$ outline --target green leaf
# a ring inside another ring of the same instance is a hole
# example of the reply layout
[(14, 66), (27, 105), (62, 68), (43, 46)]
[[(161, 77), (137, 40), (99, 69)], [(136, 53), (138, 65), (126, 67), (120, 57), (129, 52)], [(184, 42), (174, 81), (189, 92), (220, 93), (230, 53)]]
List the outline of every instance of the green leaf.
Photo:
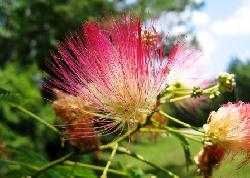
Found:
[(174, 136), (180, 141), (184, 152), (186, 164), (187, 171), (189, 168), (189, 166), (193, 164), (193, 160), (192, 158), (190, 149), (190, 145), (188, 141), (183, 135), (176, 133), (170, 133)]
[(17, 100), (18, 99), (18, 95), (17, 93), (13, 93), (9, 91), (2, 88), (0, 88), (0, 103), (3, 102), (12, 102)]

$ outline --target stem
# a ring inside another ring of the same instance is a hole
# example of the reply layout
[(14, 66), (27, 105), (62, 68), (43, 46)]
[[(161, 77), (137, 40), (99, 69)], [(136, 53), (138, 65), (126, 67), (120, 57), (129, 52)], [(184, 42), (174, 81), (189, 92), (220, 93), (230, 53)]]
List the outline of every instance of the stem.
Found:
[(171, 133), (172, 131), (172, 133), (176, 133), (185, 137), (191, 140), (199, 143), (203, 143), (203, 140), (198, 139), (186, 134), (187, 133), (181, 132), (183, 131), (178, 130), (168, 127), (165, 128)]
[[(173, 128), (163, 125), (163, 128), (166, 130), (161, 129), (159, 130), (166, 132), (166, 131), (172, 133), (170, 132), (175, 133), (176, 133), (185, 137), (191, 140), (196, 142), (203, 143), (203, 140), (198, 139), (191, 136), (197, 136), (204, 137), (204, 134), (190, 133), (181, 131), (181, 130)], [(160, 127), (159, 123), (157, 121), (153, 120), (153, 122), (152, 122), (154, 126), (159, 127)]]
[(53, 167), (63, 162), (69, 158), (73, 155), (74, 155), (74, 152), (71, 152), (66, 155), (56, 160), (52, 161), (45, 165), (40, 168), (34, 177), (39, 177), (40, 174)]
[(22, 162), (11, 160), (0, 159), (0, 162), (4, 162), (10, 164), (18, 165), (29, 168), (30, 169), (37, 171), (39, 170), (39, 168), (35, 166), (32, 166), (28, 164)]
[(101, 178), (107, 178), (107, 173), (113, 159), (116, 153), (118, 147), (118, 143), (117, 143), (113, 146), (113, 150), (109, 159), (103, 171), (103, 175), (102, 173)]
[(158, 111), (159, 115), (160, 114), (166, 118), (167, 118), (172, 121), (181, 125), (187, 128), (189, 128), (195, 130), (199, 132), (204, 133), (204, 132), (195, 127), (194, 127), (187, 123), (180, 121), (180, 120), (173, 117), (162, 111)]
[(147, 164), (161, 171), (168, 176), (175, 178), (179, 178), (179, 177), (170, 171), (158, 166), (159, 165), (157, 165), (146, 159), (142, 156), (134, 152), (132, 152), (129, 150), (123, 147), (120, 147), (120, 145), (117, 149), (117, 153), (129, 155), (130, 156)]
[[(99, 171), (103, 171), (104, 169), (104, 167), (100, 166), (93, 165), (89, 164), (86, 164), (78, 162), (69, 161), (65, 161), (64, 163), (65, 165), (69, 165), (73, 166), (75, 165), (80, 167), (87, 168)], [(118, 170), (112, 169), (109, 168), (107, 171), (114, 174), (119, 175), (125, 176), (128, 175), (124, 172)]]
[(205, 94), (209, 94), (213, 91), (215, 91), (219, 89), (219, 84), (216, 84), (215, 86), (205, 89), (204, 89), (202, 93)]
[(158, 128), (147, 128), (143, 127), (145, 128), (140, 128), (140, 131), (143, 132), (154, 132), (165, 133), (166, 131), (166, 130)]
[(191, 94), (186, 95), (181, 97), (174, 98), (169, 100), (171, 102), (175, 102), (181, 100), (187, 99), (191, 97)]
[(40, 123), (44, 125), (54, 132), (62, 136), (63, 136), (63, 132), (62, 134), (57, 128), (50, 124), (40, 117), (29, 111), (23, 107), (19, 105), (13, 104), (10, 105), (15, 108), (29, 116), (34, 119)]

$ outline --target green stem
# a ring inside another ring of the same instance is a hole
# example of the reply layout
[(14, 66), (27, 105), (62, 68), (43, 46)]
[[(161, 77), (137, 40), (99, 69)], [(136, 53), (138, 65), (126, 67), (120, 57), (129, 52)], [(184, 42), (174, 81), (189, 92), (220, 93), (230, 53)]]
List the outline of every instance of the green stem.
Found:
[(18, 165), (29, 168), (30, 169), (37, 171), (39, 170), (39, 168), (35, 166), (32, 166), (28, 164), (22, 162), (11, 160), (0, 159), (0, 162), (4, 162), (10, 164)]
[[(64, 163), (65, 165), (69, 165), (73, 166), (75, 165), (80, 167), (87, 168), (99, 171), (103, 171), (104, 169), (104, 167), (100, 166), (99, 166), (88, 164), (81, 163), (79, 162), (65, 161)], [(128, 175), (124, 172), (118, 170), (112, 169), (109, 168), (107, 171), (114, 174), (119, 175), (126, 176)]]
[(185, 132), (181, 130), (169, 127), (165, 125), (160, 125), (160, 123), (156, 122), (158, 121), (152, 120), (152, 124), (157, 127), (162, 127), (166, 130), (160, 129), (161, 131), (163, 130), (165, 132), (176, 133), (185, 137), (191, 140), (196, 142), (203, 143), (203, 140), (202, 140), (192, 137), (193, 136), (197, 137), (197, 136), (201, 137), (205, 137), (204, 136), (203, 132), (202, 135), (200, 132), (199, 134), (195, 133), (191, 133)]
[(204, 132), (198, 129), (199, 128), (194, 127), (187, 123), (180, 121), (180, 120), (173, 117), (162, 111), (158, 111), (158, 113), (165, 117), (166, 118), (167, 118), (172, 121), (181, 125), (187, 128), (189, 128), (197, 131), (202, 133)]
[(166, 131), (167, 129), (170, 133), (173, 132), (171, 133), (176, 133), (180, 135), (184, 136), (184, 137), (196, 142), (201, 143), (203, 143), (203, 140), (198, 139), (186, 134), (186, 133), (183, 132), (179, 130), (168, 127), (166, 127)]
[(166, 131), (167, 130), (156, 128), (147, 128), (143, 127), (145, 128), (140, 128), (140, 131), (143, 132), (154, 132), (165, 133)]
[(161, 171), (168, 176), (175, 178), (180, 178), (172, 172), (161, 167), (146, 159), (142, 156), (125, 148), (124, 147), (120, 147), (120, 145), (117, 149), (117, 153), (129, 155), (130, 156), (147, 164), (155, 168), (156, 169)]
[(56, 160), (52, 161), (45, 165), (40, 168), (34, 177), (39, 177), (40, 174), (57, 165), (62, 163), (66, 160), (70, 158), (70, 157), (74, 155), (74, 152), (71, 152), (66, 155)]
[(116, 153), (118, 147), (118, 143), (116, 143), (113, 147), (113, 149), (110, 157), (103, 171), (103, 175), (102, 173), (101, 178), (107, 178), (107, 173), (113, 159)]
[(177, 101), (186, 99), (191, 98), (191, 94), (186, 95), (181, 97), (174, 98), (169, 100), (171, 102), (176, 102)]
[(29, 111), (23, 107), (19, 105), (13, 104), (10, 105), (15, 108), (29, 116), (34, 119), (40, 123), (44, 125), (51, 130), (56, 133), (60, 135), (61, 136), (63, 136), (63, 132), (62, 134), (57, 128), (50, 124), (40, 117)]
[(216, 84), (215, 86), (205, 89), (204, 89), (202, 93), (205, 94), (211, 94), (212, 91), (217, 91), (219, 88), (219, 84)]

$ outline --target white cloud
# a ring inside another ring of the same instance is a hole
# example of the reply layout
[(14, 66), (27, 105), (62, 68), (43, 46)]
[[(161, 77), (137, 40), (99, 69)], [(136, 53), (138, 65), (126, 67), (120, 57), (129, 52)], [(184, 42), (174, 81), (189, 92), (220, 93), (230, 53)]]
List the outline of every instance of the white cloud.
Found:
[(187, 27), (183, 25), (181, 25), (173, 27), (170, 33), (172, 36), (177, 36), (181, 34), (185, 34), (187, 31)]
[(242, 1), (242, 2), (241, 6), (237, 9), (236, 10), (231, 16), (226, 19), (214, 22), (211, 26), (211, 30), (216, 34), (221, 35), (229, 35), (233, 36), (240, 35), (250, 35), (250, 22), (249, 24), (250, 18), (250, 0), (245, 0), (247, 1)]
[(192, 15), (192, 21), (194, 25), (199, 26), (206, 25), (208, 23), (209, 19), (208, 14), (203, 12), (195, 11), (194, 12)]
[(198, 31), (197, 34), (197, 38), (204, 52), (208, 53), (212, 53), (216, 47), (217, 46), (217, 42), (213, 36), (212, 35), (212, 34), (206, 31)]

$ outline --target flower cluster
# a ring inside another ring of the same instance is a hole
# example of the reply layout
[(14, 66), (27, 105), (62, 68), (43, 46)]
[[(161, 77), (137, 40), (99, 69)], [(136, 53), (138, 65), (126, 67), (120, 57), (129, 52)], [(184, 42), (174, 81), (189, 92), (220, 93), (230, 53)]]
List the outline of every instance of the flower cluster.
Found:
[[(70, 125), (74, 122), (75, 127), (70, 126), (67, 133), (71, 139), (100, 135), (104, 135), (118, 131), (122, 131), (126, 127), (134, 127), (137, 123), (145, 121), (148, 115), (152, 113), (159, 104), (157, 98), (165, 90), (166, 86), (171, 86), (178, 82), (186, 88), (192, 87), (196, 84), (199, 88), (207, 84), (200, 82), (202, 78), (197, 78), (198, 67), (191, 69), (195, 65), (199, 55), (197, 51), (189, 46), (176, 42), (166, 60), (164, 57), (163, 40), (153, 26), (149, 28), (144, 28), (140, 20), (133, 17), (124, 17), (121, 19), (113, 20), (109, 27), (101, 28), (97, 23), (91, 22), (85, 23), (82, 27), (82, 31), (74, 35), (68, 36), (64, 43), (60, 43), (57, 48), (59, 53), (51, 53), (55, 61), (49, 65), (54, 74), (53, 74), (50, 87), (59, 89), (65, 93), (63, 99), (60, 95), (53, 105), (56, 112), (62, 119), (65, 125)], [(69, 113), (74, 115), (76, 106), (81, 117), (73, 117), (74, 121), (62, 113)], [(86, 127), (90, 127), (88, 133), (79, 133), (81, 131), (86, 132)], [(89, 123), (84, 125), (85, 122)]]
[(229, 103), (224, 105), (216, 112), (211, 112), (208, 120), (208, 124), (205, 125), (204, 128), (209, 139), (213, 143), (224, 147), (228, 150), (236, 152), (240, 152), (244, 151), (249, 152), (250, 150), (250, 104), (241, 102), (236, 103)]
[[(211, 81), (205, 77), (202, 65), (199, 59), (200, 53), (197, 49), (182, 43), (175, 43), (168, 56), (164, 57), (163, 43), (164, 39), (157, 32), (154, 27), (145, 28), (139, 19), (125, 16), (121, 19), (109, 21), (109, 25), (102, 27), (94, 22), (87, 22), (82, 27), (82, 31), (67, 37), (64, 43), (60, 43), (57, 48), (57, 53), (52, 53), (53, 61), (50, 65), (53, 74), (51, 78), (49, 87), (52, 88), (57, 97), (53, 104), (56, 114), (61, 118), (62, 126), (65, 127), (65, 132), (72, 144), (82, 149), (89, 150), (97, 149), (100, 144), (98, 136), (122, 132), (124, 128), (128, 129), (144, 122), (148, 117), (154, 126), (143, 125), (146, 132), (159, 124), (164, 126), (158, 128), (159, 133), (166, 130), (176, 134), (182, 131), (166, 127), (166, 120), (161, 118), (161, 112), (155, 112), (162, 101), (177, 101), (179, 105), (185, 108), (195, 107), (209, 98), (213, 98), (223, 91), (232, 91), (235, 86), (234, 75), (225, 73), (219, 76), (214, 87)], [(195, 130), (200, 132), (202, 139), (206, 138), (204, 147), (195, 158), (200, 173), (207, 177), (211, 176), (213, 168), (219, 165), (226, 154), (231, 152), (235, 155), (243, 152), (247, 154), (245, 161), (250, 160), (250, 104), (240, 102), (224, 104), (217, 112), (212, 112), (208, 120), (208, 124), (204, 125), (205, 134), (197, 128)], [(195, 128), (190, 125), (169, 116), (170, 120), (189, 128)]]
[(206, 142), (204, 147), (200, 153), (196, 156), (195, 160), (197, 164), (201, 174), (211, 176), (212, 172), (212, 168), (218, 166), (226, 155), (232, 154), (234, 157), (240, 153), (244, 153), (246, 156), (242, 163), (247, 163), (250, 158), (249, 154), (250, 152), (250, 104), (242, 102), (236, 103), (228, 103), (219, 108), (217, 112), (213, 111), (210, 115), (208, 120), (208, 124), (204, 124), (204, 128), (206, 136)]

